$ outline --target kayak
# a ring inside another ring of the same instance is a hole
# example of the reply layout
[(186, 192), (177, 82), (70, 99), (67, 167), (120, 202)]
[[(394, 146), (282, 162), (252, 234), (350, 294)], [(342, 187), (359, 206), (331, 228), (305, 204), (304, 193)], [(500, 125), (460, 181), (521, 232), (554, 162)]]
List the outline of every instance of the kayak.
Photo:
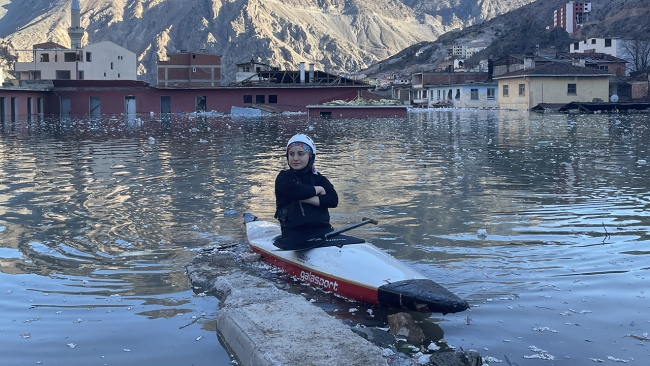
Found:
[(371, 304), (376, 304), (419, 312), (444, 314), (460, 312), (469, 308), (468, 303), (440, 285), (384, 252), (370, 243), (364, 242), (354, 244), (322, 246), (303, 250), (281, 250), (273, 245), (273, 239), (281, 234), (280, 224), (258, 220), (253, 214), (246, 214), (245, 218), (248, 241), (253, 251), (258, 252), (266, 262), (282, 270), (291, 276), (314, 287), (339, 295), (345, 298)]

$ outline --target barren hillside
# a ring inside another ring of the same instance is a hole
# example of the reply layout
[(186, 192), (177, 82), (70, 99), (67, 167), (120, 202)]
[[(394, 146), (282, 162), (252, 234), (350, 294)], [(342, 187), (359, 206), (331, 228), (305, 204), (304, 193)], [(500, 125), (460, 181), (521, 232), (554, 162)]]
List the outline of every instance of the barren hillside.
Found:
[[(235, 64), (252, 58), (288, 69), (296, 69), (299, 62), (315, 63), (319, 68), (335, 72), (354, 72), (391, 56), (416, 43), (433, 41), (446, 32), (480, 22), (525, 4), (533, 0), (391, 0), (282, 0), (80, 0), (83, 26), (87, 31), (86, 42), (93, 43), (108, 40), (135, 52), (139, 61), (138, 72), (141, 79), (151, 82), (155, 81), (155, 63), (158, 58), (180, 50), (201, 50), (221, 54), (225, 82), (234, 79)], [(67, 29), (70, 23), (70, 0), (0, 0), (0, 41), (4, 41), (6, 54), (16, 54), (15, 50), (30, 49), (33, 44), (48, 41), (69, 45)]]

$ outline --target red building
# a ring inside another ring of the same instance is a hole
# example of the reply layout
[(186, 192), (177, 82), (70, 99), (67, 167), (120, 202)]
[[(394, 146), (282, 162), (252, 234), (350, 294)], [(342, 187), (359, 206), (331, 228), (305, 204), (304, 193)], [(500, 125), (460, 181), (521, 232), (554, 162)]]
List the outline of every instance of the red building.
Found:
[(178, 52), (180, 53), (168, 55), (168, 60), (158, 60), (157, 65), (158, 88), (209, 88), (221, 85), (221, 56), (212, 54), (191, 52)]
[(37, 88), (14, 87), (0, 88), (0, 122), (23, 120), (39, 114), (62, 115), (83, 115), (93, 117), (109, 114), (123, 114), (130, 115), (156, 113), (183, 113), (213, 111), (229, 114), (232, 106), (243, 107), (260, 106), (269, 107), (279, 111), (307, 112), (307, 105), (321, 104), (333, 100), (353, 100), (363, 91), (373, 87), (362, 83), (355, 83), (348, 85), (331, 85), (285, 84), (182, 89), (178, 88), (165, 89), (153, 87), (141, 81), (53, 80), (43, 82), (44, 86)]

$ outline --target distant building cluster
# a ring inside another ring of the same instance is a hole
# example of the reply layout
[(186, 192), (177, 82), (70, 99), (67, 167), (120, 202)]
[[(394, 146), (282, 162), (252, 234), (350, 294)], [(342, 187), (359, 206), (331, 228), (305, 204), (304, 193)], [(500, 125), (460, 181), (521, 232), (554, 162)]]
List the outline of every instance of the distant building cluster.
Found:
[[(95, 118), (104, 113), (122, 113), (128, 116), (145, 111), (153, 113), (205, 113), (211, 110), (225, 111), (231, 108), (252, 108), (269, 112), (302, 111), (332, 100), (346, 100), (357, 97), (372, 98), (366, 91), (373, 89), (378, 100), (386, 96), (412, 107), (432, 108), (439, 107), (530, 110), (544, 105), (579, 102), (636, 101), (649, 99), (650, 79), (649, 70), (637, 71), (630, 77), (630, 40), (615, 38), (588, 38), (571, 44), (568, 51), (547, 55), (509, 55), (493, 60), (483, 59), (470, 69), (465, 66), (465, 60), (487, 47), (477, 42), (458, 43), (447, 49), (446, 57), (431, 71), (414, 73), (393, 71), (372, 79), (358, 80), (317, 70), (315, 63), (300, 62), (298, 70), (282, 70), (255, 59), (237, 64), (236, 81), (222, 87), (221, 56), (201, 51), (180, 50), (157, 61), (157, 85), (153, 87), (136, 79), (137, 61), (134, 53), (111, 42), (83, 45), (84, 28), (80, 27), (78, 0), (72, 0), (70, 48), (51, 42), (33, 45), (32, 50), (21, 50), (22, 55), (13, 67), (19, 79), (0, 88), (0, 121), (15, 120), (22, 111), (28, 115), (51, 113), (66, 115), (86, 113)], [(559, 26), (574, 31), (586, 21), (586, 14), (591, 11), (591, 4), (570, 2), (556, 12), (553, 27)], [(358, 107), (357, 113), (371, 113)], [(318, 111), (323, 116), (334, 111)]]

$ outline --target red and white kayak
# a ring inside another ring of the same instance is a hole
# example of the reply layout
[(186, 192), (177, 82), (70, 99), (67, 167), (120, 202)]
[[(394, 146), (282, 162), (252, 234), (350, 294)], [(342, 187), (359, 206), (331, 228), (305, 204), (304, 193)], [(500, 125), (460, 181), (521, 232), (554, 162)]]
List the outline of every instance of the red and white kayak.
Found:
[(371, 243), (349, 244), (341, 246), (326, 246), (303, 250), (279, 250), (273, 244), (273, 239), (281, 234), (280, 225), (265, 221), (258, 221), (251, 215), (255, 221), (251, 221), (250, 216), (246, 221), (246, 226), (248, 241), (254, 251), (260, 254), (265, 261), (304, 282), (328, 292), (332, 292), (346, 298), (372, 304), (379, 304), (416, 311), (447, 314), (463, 311), (469, 308), (468, 303), (433, 281), (382, 251)]

